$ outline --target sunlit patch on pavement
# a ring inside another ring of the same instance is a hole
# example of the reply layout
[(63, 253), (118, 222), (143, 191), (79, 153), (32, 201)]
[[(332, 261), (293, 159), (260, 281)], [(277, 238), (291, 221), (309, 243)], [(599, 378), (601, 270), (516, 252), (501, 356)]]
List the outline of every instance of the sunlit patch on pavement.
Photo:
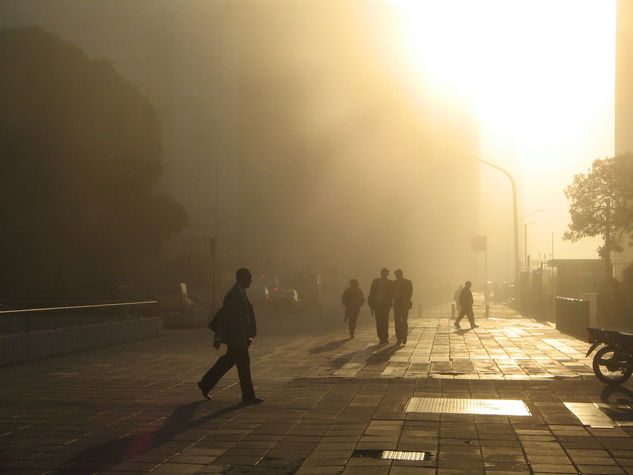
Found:
[(503, 415), (514, 416), (530, 416), (531, 414), (528, 408), (522, 400), (496, 399), (477, 399), (455, 398), (431, 398), (415, 397), (410, 399), (405, 408), (405, 412), (413, 412), (455, 414)]
[(618, 426), (633, 426), (633, 410), (630, 406), (594, 403), (584, 403), (564, 402), (564, 405), (578, 418), (582, 424), (595, 428), (614, 428)]

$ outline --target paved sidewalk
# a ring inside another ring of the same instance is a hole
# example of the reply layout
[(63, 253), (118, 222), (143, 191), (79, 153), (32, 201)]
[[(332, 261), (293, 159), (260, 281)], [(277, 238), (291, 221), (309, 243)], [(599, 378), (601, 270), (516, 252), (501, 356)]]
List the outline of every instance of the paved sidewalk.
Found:
[[(524, 318), (504, 306), (491, 307), (491, 319), (478, 318), (479, 328), (468, 332), (453, 329), (448, 304), (418, 318), (410, 317), (410, 337), (406, 347), (378, 346), (374, 326), (368, 314), (362, 315), (356, 339), (347, 340), (340, 313), (332, 311), (321, 317), (309, 314), (257, 317), (261, 335), (252, 348), (253, 373), (257, 394), (266, 400), (259, 406), (242, 406), (235, 371), (230, 372), (213, 392), (211, 401), (202, 400), (194, 384), (219, 354), (211, 349), (208, 330), (167, 331), (159, 338), (0, 368), (0, 470), (4, 473), (292, 473), (306, 474), (505, 473), (633, 473), (633, 394), (631, 383), (611, 390), (597, 381), (584, 354), (589, 344), (558, 332), (553, 325)], [(453, 414), (445, 412), (404, 412), (412, 397), (425, 398), (421, 402), (454, 401), (462, 409), (475, 400), (495, 400), (501, 410), (510, 406), (499, 399), (523, 402), (530, 415)], [(363, 455), (384, 455), (383, 450), (428, 451), (426, 460), (407, 461), (355, 456), (357, 450), (377, 450)]]

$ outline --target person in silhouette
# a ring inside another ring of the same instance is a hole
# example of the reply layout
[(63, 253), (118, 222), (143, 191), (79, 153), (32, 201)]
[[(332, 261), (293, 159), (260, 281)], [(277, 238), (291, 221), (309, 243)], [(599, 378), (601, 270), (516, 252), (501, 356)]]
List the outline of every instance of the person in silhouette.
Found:
[(252, 273), (247, 268), (240, 268), (236, 273), (236, 282), (226, 295), (221, 308), (209, 326), (215, 331), (214, 347), (218, 348), (221, 343), (227, 344), (227, 352), (219, 358), (198, 383), (199, 388), (204, 398), (209, 399), (208, 393), (217, 383), (225, 373), (235, 365), (237, 366), (243, 402), (247, 404), (262, 403), (262, 399), (256, 397), (251, 379), (249, 349), (250, 344), (256, 333), (256, 323), (253, 307), (246, 294), (246, 289), (250, 286), (252, 279)]
[(389, 321), (389, 312), (392, 305), (393, 297), (393, 292), (392, 281), (387, 278), (389, 270), (384, 267), (381, 271), (381, 277), (373, 280), (371, 286), (367, 301), (372, 313), (375, 317), (376, 323), (377, 334), (381, 344), (387, 344), (389, 337), (388, 333)]
[(359, 286), (358, 280), (352, 278), (349, 282), (349, 287), (344, 292), (342, 296), (342, 303), (345, 308), (345, 316), (344, 318), (348, 323), (349, 332), (350, 338), (354, 338), (357, 319), (359, 315), (361, 306), (362, 306), (365, 300), (363, 293)]
[(406, 344), (408, 332), (408, 315), (409, 311), (412, 306), (412, 297), (413, 289), (411, 280), (403, 278), (403, 271), (399, 269), (394, 272), (396, 278), (393, 282), (393, 306), (395, 329), (398, 344)]
[(459, 302), (461, 309), (455, 322), (454, 323), (455, 328), (460, 329), (459, 323), (465, 315), (468, 318), (471, 328), (476, 328), (479, 326), (475, 324), (474, 318), (473, 305), (473, 298), (471, 290), (471, 285), (472, 285), (470, 281), (466, 281), (465, 285), (460, 294), (459, 298)]

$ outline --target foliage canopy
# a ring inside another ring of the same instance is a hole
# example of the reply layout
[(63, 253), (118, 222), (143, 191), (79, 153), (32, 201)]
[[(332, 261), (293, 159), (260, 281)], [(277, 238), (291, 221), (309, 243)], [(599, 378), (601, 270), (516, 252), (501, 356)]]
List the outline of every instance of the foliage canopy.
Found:
[(0, 236), (0, 257), (3, 267), (0, 297), (17, 299), (49, 298), (112, 298), (120, 281), (133, 282), (141, 278), (141, 269), (160, 253), (162, 241), (186, 225), (186, 216), (181, 206), (169, 197), (153, 192), (153, 188), (160, 176), (161, 139), (159, 122), (151, 105), (144, 95), (104, 60), (90, 60), (79, 48), (37, 27), (21, 27), (0, 31), (0, 64), (7, 65), (0, 76), (0, 129), (3, 135), (0, 145), (0, 214), (2, 221)]
[(576, 241), (584, 237), (601, 236), (605, 243), (597, 249), (601, 257), (608, 261), (612, 252), (622, 252), (622, 239), (633, 231), (633, 153), (628, 153), (608, 158), (595, 160), (587, 174), (576, 174), (573, 181), (564, 191), (571, 204), (569, 209), (571, 221), (564, 235), (565, 240)]

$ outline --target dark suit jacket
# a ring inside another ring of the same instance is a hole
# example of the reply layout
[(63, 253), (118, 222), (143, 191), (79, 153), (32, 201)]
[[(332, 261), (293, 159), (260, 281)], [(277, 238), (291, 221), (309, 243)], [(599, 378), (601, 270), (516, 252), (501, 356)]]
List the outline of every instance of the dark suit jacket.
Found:
[(473, 298), (471, 290), (467, 287), (464, 287), (460, 293), (459, 302), (462, 308), (472, 308), (473, 304)]
[(393, 297), (393, 281), (381, 277), (373, 280), (371, 286), (367, 301), (369, 306), (373, 309), (377, 307), (384, 308), (391, 308)]
[(256, 324), (253, 306), (236, 283), (229, 291), (224, 298), (223, 305), (215, 329), (216, 336), (220, 338), (221, 342), (231, 346), (248, 346), (250, 343), (250, 339), (256, 336)]
[(411, 301), (413, 290), (412, 283), (410, 280), (402, 278), (404, 279), (397, 279), (393, 281), (393, 294), (394, 298), (393, 303), (394, 309), (410, 309), (412, 306), (412, 299)]
[(348, 287), (344, 292), (342, 296), (342, 304), (347, 308), (359, 309), (363, 304), (365, 300), (362, 290), (360, 288), (356, 288)]

